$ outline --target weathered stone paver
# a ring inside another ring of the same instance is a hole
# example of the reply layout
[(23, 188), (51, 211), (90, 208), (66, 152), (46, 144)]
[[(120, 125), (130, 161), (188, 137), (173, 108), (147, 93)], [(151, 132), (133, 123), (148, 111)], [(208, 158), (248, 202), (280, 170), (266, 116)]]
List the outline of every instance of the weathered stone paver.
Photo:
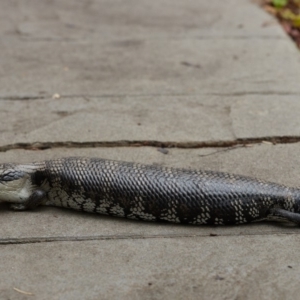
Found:
[[(0, 73), (2, 98), (17, 97), (38, 97), (51, 96), (57, 93), (64, 96), (73, 96), (148, 95), (152, 97), (159, 95), (221, 94), (233, 96), (241, 94), (294, 94), (299, 95), (300, 89), (298, 82), (300, 60), (297, 56), (297, 49), (288, 39), (246, 38), (210, 38), (199, 39), (195, 38), (165, 39), (144, 39), (137, 42), (126, 42), (118, 44), (114, 41), (78, 41), (74, 42), (56, 41), (35, 41), (6, 38), (0, 40), (1, 56), (5, 58)], [(287, 81), (286, 73), (294, 75)], [(284, 59), (284, 65), (278, 57)]]
[[(299, 285), (296, 279), (300, 276), (299, 263), (296, 250), (300, 241), (298, 235), (271, 236), (245, 236), (170, 238), (135, 239), (75, 242), (63, 242), (36, 244), (12, 245), (1, 246), (1, 252), (0, 263), (6, 275), (1, 278), (0, 287), (0, 298), (5, 299), (113, 299), (193, 299), (201, 297), (203, 299), (297, 299), (299, 291)], [(26, 297), (12, 289), (16, 288), (35, 294)]]
[[(113, 5), (108, 1), (82, 1), (81, 5), (71, 1), (41, 2), (34, 0), (13, 2), (6, 0), (1, 3), (1, 37), (0, 42), (2, 63), (0, 71), (0, 97), (41, 97), (58, 93), (62, 95), (151, 95), (171, 94), (256, 93), (300, 93), (298, 81), (300, 60), (297, 56), (297, 51), (275, 20), (253, 4), (246, 1), (242, 3), (232, 0), (223, 5), (216, 0), (203, 3), (193, 0), (182, 3), (170, 1), (154, 2), (132, 0), (128, 2), (119, 1)], [(285, 74), (290, 74), (288, 81)]]
[(7, 100), (0, 103), (0, 118), (5, 120), (1, 127), (0, 143), (2, 147), (16, 143), (54, 142), (106, 142), (131, 141), (193, 142), (233, 141), (240, 138), (256, 138), (280, 136), (295, 136), (299, 135), (300, 121), (297, 114), (300, 108), (299, 95), (247, 95), (225, 96), (216, 95), (168, 96), (154, 95), (156, 96), (131, 97), (85, 98), (81, 97), (53, 99), (52, 98), (17, 101), (11, 101)]

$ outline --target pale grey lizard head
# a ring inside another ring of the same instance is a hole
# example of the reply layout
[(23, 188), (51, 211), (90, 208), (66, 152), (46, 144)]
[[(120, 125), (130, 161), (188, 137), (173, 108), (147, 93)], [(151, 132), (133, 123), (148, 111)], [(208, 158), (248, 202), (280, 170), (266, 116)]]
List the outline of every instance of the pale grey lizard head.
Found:
[(32, 166), (27, 165), (5, 164), (0, 164), (0, 202), (22, 203), (27, 200), (32, 193), (33, 187), (31, 178), (31, 174), (33, 170)]

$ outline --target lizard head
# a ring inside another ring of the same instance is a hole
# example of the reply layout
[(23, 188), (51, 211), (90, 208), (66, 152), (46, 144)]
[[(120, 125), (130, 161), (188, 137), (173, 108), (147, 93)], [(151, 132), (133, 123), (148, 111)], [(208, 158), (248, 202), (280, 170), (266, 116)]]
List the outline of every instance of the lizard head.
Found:
[(0, 202), (8, 202), (21, 203), (27, 200), (32, 192), (32, 186), (30, 172), (30, 166), (11, 164), (0, 164)]

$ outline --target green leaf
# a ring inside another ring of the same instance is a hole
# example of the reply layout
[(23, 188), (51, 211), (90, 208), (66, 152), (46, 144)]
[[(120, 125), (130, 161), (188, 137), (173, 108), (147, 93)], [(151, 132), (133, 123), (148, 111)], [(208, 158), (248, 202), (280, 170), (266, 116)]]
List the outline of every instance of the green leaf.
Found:
[(300, 28), (300, 15), (298, 15), (291, 21), (293, 22), (293, 26), (299, 28)]
[(272, 0), (272, 4), (276, 7), (279, 8), (284, 7), (288, 4), (288, 0)]

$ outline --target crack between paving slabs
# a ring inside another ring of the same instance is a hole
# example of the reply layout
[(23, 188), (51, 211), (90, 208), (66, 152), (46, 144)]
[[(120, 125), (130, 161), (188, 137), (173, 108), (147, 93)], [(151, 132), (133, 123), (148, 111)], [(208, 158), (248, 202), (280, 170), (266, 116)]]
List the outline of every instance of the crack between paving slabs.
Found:
[[(167, 97), (182, 96), (186, 97), (205, 96), (225, 96), (236, 97), (250, 95), (267, 95), (290, 96), (299, 96), (300, 92), (280, 91), (240, 91), (242, 92), (236, 91), (238, 92), (226, 93), (196, 93), (192, 94), (180, 93), (175, 93), (145, 94), (105, 94), (101, 95), (81, 94), (67, 94), (65, 95), (59, 94), (59, 98), (86, 98), (84, 99), (93, 98), (105, 98), (116, 97), (120, 98), (129, 97), (149, 97), (162, 96)], [(0, 96), (0, 100), (5, 101), (18, 101), (35, 100), (48, 99), (53, 97), (55, 93), (52, 95), (48, 94), (46, 95), (28, 95), (20, 96), (16, 95), (6, 96)]]
[(184, 142), (149, 140), (128, 140), (106, 141), (73, 142), (72, 141), (58, 142), (44, 142), (22, 143), (17, 143), (0, 146), (0, 152), (5, 152), (11, 150), (21, 149), (26, 150), (43, 150), (57, 148), (95, 148), (118, 147), (145, 147), (168, 148), (190, 149), (205, 148), (226, 148), (259, 144), (263, 143), (284, 144), (296, 143), (300, 142), (300, 136), (264, 136), (266, 137), (252, 138), (240, 138), (232, 140), (210, 141), (204, 141), (200, 142), (194, 141)]
[[(170, 41), (193, 40), (250, 40), (254, 39), (259, 40), (285, 40), (285, 37), (278, 35), (254, 35), (256, 34), (246, 36), (237, 34), (232, 34), (230, 35), (224, 35), (222, 36), (218, 35), (214, 36), (208, 35), (201, 35), (179, 36), (156, 36), (145, 38), (143, 35), (142, 39), (139, 35), (137, 38), (146, 41), (155, 41), (166, 40)], [(28, 37), (22, 36), (20, 40), (22, 42), (50, 42), (55, 43), (59, 42), (70, 43), (76, 43), (82, 41), (86, 41), (86, 39), (78, 38), (55, 38), (47, 37), (43, 38), (37, 37)], [(93, 43), (101, 43), (105, 42), (112, 41), (111, 39), (104, 39), (100, 41), (93, 41)]]
[(226, 237), (249, 236), (253, 236), (276, 235), (288, 235), (299, 234), (297, 228), (292, 231), (287, 232), (277, 231), (256, 232), (252, 233), (250, 232), (244, 233), (240, 232), (235, 234), (231, 233), (225, 234), (218, 234), (213, 232), (205, 234), (182, 234), (160, 235), (150, 235), (146, 236), (140, 235), (123, 235), (101, 236), (103, 235), (95, 236), (67, 236), (45, 237), (38, 237), (16, 238), (4, 238), (0, 239), (0, 245), (19, 244), (49, 243), (50, 242), (74, 242), (87, 241), (110, 240), (125, 240), (131, 239), (135, 240), (148, 239), (157, 239), (180, 238), (205, 238), (203, 237), (211, 238)]

